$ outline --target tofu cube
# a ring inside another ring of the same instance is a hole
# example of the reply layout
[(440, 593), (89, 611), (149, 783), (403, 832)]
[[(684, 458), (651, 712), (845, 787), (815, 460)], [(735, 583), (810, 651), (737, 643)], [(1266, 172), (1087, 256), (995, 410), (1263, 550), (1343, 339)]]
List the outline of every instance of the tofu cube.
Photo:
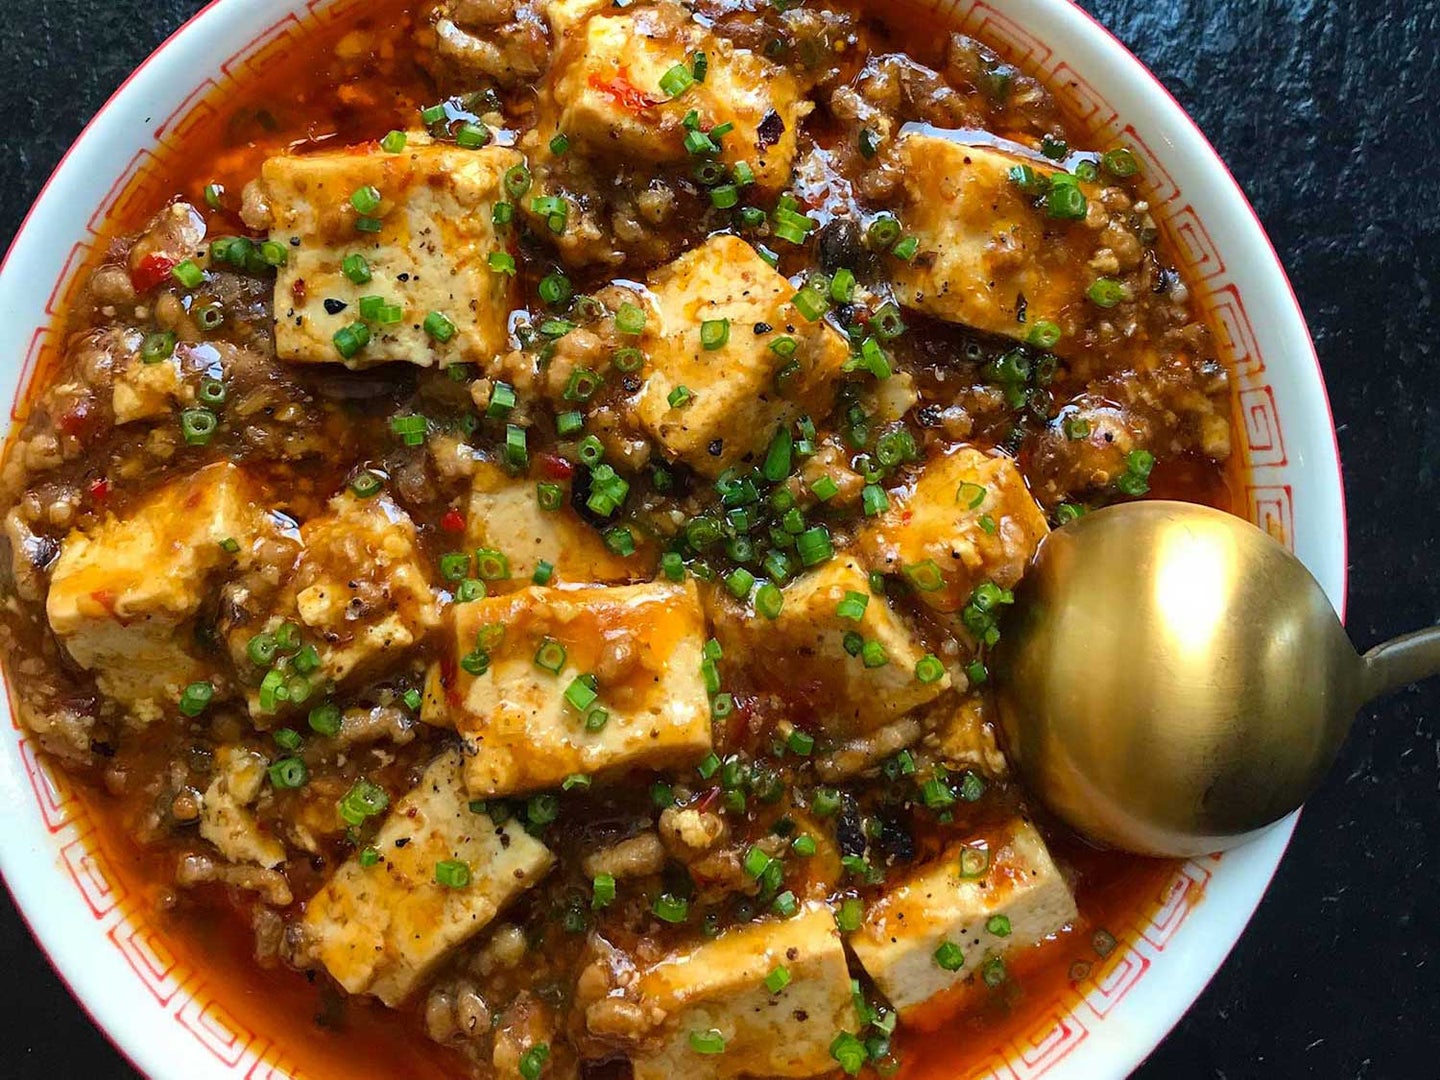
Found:
[[(735, 465), (754, 461), (762, 456), (777, 427), (804, 412), (818, 418), (829, 411), (834, 383), (850, 353), (844, 338), (823, 320), (808, 322), (790, 302), (797, 290), (746, 242), (734, 236), (716, 236), (659, 270), (649, 281), (656, 312), (648, 321), (643, 342), (649, 373), (636, 404), (637, 421), (660, 445), (666, 457), (681, 460), (710, 478)], [(798, 371), (778, 390), (776, 375), (788, 362), (769, 346), (782, 336), (795, 339)], [(706, 349), (700, 340), (702, 323), (725, 319), (729, 324), (728, 340), (718, 348)], [(689, 392), (688, 400), (671, 405), (671, 395), (682, 387)]]
[[(705, 623), (694, 584), (649, 583), (631, 586), (579, 588), (533, 587), (452, 607), (452, 656), (443, 663), (439, 686), (426, 696), (427, 721), (452, 724), (465, 743), (465, 775), (471, 795), (479, 799), (555, 788), (571, 774), (604, 774), (636, 767), (660, 768), (693, 764), (712, 750), (710, 708), (701, 673)], [(567, 690), (582, 675), (596, 676), (595, 700), (577, 689), (582, 708), (566, 699)], [(537, 655), (547, 641), (558, 647), (559, 673), (543, 668)], [(489, 661), (481, 675), (468, 671), (465, 657), (481, 649)], [(608, 714), (603, 724), (586, 721), (597, 707)]]
[[(1038, 832), (1027, 822), (1017, 819), (996, 833), (970, 840), (971, 852), (988, 851), (989, 865), (973, 878), (962, 877), (962, 845), (951, 848), (940, 858), (890, 888), (868, 908), (860, 929), (848, 941), (863, 967), (903, 1018), (927, 1000), (973, 976), (989, 959), (1035, 945), (1064, 929), (1079, 916), (1070, 889), (1052, 860)], [(952, 972), (938, 962), (935, 953), (947, 942), (959, 948), (964, 961)], [(1006, 923), (991, 924), (994, 916), (1004, 916)]]
[(261, 754), (238, 744), (220, 747), (215, 756), (218, 773), (204, 793), (198, 829), (201, 837), (211, 843), (232, 863), (250, 863), (269, 868), (277, 867), (286, 860), (285, 846), (261, 827), (249, 807), (259, 797), (266, 774), (267, 761)]
[[(287, 576), (262, 623), (232, 626), (227, 635), (234, 660), (243, 666), (248, 642), (256, 632), (272, 632), (287, 620), (298, 623), (303, 641), (316, 647), (321, 666), (307, 677), (312, 684), (340, 684), (372, 674), (396, 662), (440, 624), (440, 604), (431, 585), (412, 519), (385, 495), (362, 499), (346, 491), (330, 501), (329, 513), (306, 522), (300, 529), (301, 549), (294, 571)], [(257, 715), (265, 711), (253, 689), (250, 694), (250, 712)]]
[[(268, 526), (255, 504), (259, 495), (241, 468), (226, 462), (207, 466), (186, 479), (171, 482), (149, 496), (124, 518), (110, 517), (86, 534), (75, 530), (64, 541), (52, 574), (46, 609), (51, 628), (77, 664), (95, 673), (100, 691), (128, 706), (134, 719), (147, 723), (159, 717), (187, 684), (204, 676), (207, 669), (190, 654), (190, 623), (212, 591), (213, 580), (222, 568), (247, 565), (252, 543)], [(235, 540), (235, 555), (221, 546), (226, 540)]]
[[(629, 162), (682, 164), (694, 159), (686, 147), (684, 117), (693, 110), (703, 131), (727, 123), (734, 129), (720, 138), (719, 160), (731, 165), (744, 160), (753, 170), (758, 189), (770, 195), (789, 185), (800, 121), (812, 108), (791, 73), (707, 30), (678, 5), (660, 4), (614, 15), (593, 15), (579, 28), (562, 18), (571, 46), (562, 50), (553, 75), (552, 96), (559, 111), (555, 126), (592, 153)], [(707, 76), (674, 98), (661, 89), (662, 78), (676, 65), (689, 66), (695, 51), (707, 54)]]
[[(877, 732), (952, 688), (954, 676), (948, 672), (930, 684), (916, 679), (915, 664), (928, 653), (912, 628), (883, 597), (872, 594), (866, 569), (852, 557), (840, 556), (798, 578), (784, 590), (783, 610), (773, 621), (736, 604), (718, 589), (710, 600), (716, 631), (728, 657), (742, 658), (760, 684), (790, 696), (815, 717), (818, 726), (831, 740), (846, 741)], [(851, 632), (883, 647), (886, 663), (868, 668), (861, 656), (852, 656), (843, 645)], [(837, 609), (850, 592), (866, 598), (864, 613), (858, 621), (843, 617)]]
[[(311, 953), (349, 993), (371, 993), (391, 1008), (400, 1005), (452, 951), (490, 924), (508, 904), (539, 881), (554, 864), (554, 854), (514, 823), (498, 827), (488, 815), (469, 809), (459, 752), (451, 749), (434, 762), (416, 787), (395, 803), (372, 845), (381, 854), (379, 863), (365, 868), (356, 856), (347, 861), (308, 903), (303, 922)], [(469, 883), (456, 888), (436, 882), (437, 863), (462, 861), (469, 869)]]
[[(1069, 329), (1088, 320), (1092, 305), (1085, 293), (1098, 275), (1087, 266), (1100, 246), (1099, 234), (1082, 221), (1054, 220), (1010, 179), (1010, 169), (1022, 164), (1047, 177), (1058, 169), (993, 147), (970, 145), (938, 136), (910, 133), (899, 146), (905, 201), (899, 215), (907, 232), (920, 242), (916, 258), (893, 264), (892, 277), (898, 301), (934, 317), (1022, 341), (1036, 321), (1047, 320)], [(1067, 332), (1054, 350), (1064, 356), (1075, 344), (1075, 336)], [(1081, 183), (1081, 191), (1093, 202), (1099, 197), (1097, 185)]]
[[(390, 361), (406, 361), (424, 367), (469, 361), (484, 366), (508, 347), (507, 319), (516, 299), (513, 277), (489, 269), (488, 255), (508, 248), (491, 219), (495, 203), (504, 199), (503, 178), (506, 170), (524, 160), (515, 150), (497, 147), (472, 150), (432, 143), (422, 134), (411, 133), (406, 150), (392, 155), (375, 146), (270, 158), (262, 168), (261, 187), (271, 215), (270, 239), (284, 246), (288, 262), (278, 270), (275, 291), (276, 347), (280, 359), (307, 362), (336, 362), (356, 369)], [(403, 308), (403, 319), (392, 326), (369, 318), (370, 342), (347, 359), (338, 350), (333, 336), (361, 319), (360, 300), (374, 295)], [(361, 215), (351, 203), (352, 194), (368, 187), (379, 192), (383, 202), (369, 215)], [(430, 313), (442, 314), (454, 327), (454, 337), (442, 343), (424, 329)], [(356, 254), (368, 262), (370, 279), (359, 285), (344, 273), (344, 259)], [(363, 216), (379, 221), (378, 231), (363, 231), (356, 224)]]
[[(669, 1080), (673, 1078), (806, 1077), (829, 1072), (836, 1067), (828, 1048), (838, 1032), (855, 1028), (850, 979), (844, 949), (828, 904), (809, 904), (789, 920), (764, 920), (724, 932), (715, 939), (678, 952), (641, 972), (637, 984), (642, 1008), (660, 1010), (667, 1018), (653, 1047), (632, 1054), (634, 1080)], [(690, 1032), (718, 1031), (726, 1042), (723, 1054), (700, 1055), (689, 1045)], [(775, 995), (763, 985), (767, 976), (782, 964), (789, 971), (790, 983)]]
[(559, 508), (550, 512), (539, 507), (535, 480), (517, 479), (490, 462), (478, 462), (473, 473), (467, 532), (468, 548), (497, 550), (505, 555), (510, 571), (510, 582), (488, 582), (492, 592), (502, 590), (509, 585), (529, 584), (540, 561), (547, 561), (553, 568), (552, 584), (626, 583), (651, 576), (653, 560), (639, 543), (635, 555), (621, 556), (609, 550), (600, 532), (581, 519), (566, 499)]
[[(1045, 515), (1029, 491), (1024, 478), (1011, 458), (962, 447), (929, 461), (910, 490), (892, 495), (890, 510), (866, 524), (858, 536), (858, 548), (873, 568), (887, 574), (905, 574), (916, 586), (915, 595), (934, 610), (956, 612), (967, 604), (976, 586), (987, 580), (1007, 589), (1018, 583), (1039, 543), (1049, 532)], [(931, 590), (921, 582), (937, 580), (940, 586)]]

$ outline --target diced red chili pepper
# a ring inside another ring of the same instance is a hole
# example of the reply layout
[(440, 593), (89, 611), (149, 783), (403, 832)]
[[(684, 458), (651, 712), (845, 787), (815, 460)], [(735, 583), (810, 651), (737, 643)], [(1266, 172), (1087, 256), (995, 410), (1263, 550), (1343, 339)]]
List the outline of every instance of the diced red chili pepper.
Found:
[(563, 480), (571, 478), (574, 472), (574, 467), (571, 463), (556, 455), (547, 453), (538, 454), (538, 460), (545, 475), (551, 479), (558, 480)]
[(97, 502), (103, 502), (109, 497), (110, 491), (110, 486), (107, 479), (101, 477), (92, 481), (89, 487), (89, 493), (91, 498)]
[(57, 418), (56, 424), (63, 433), (69, 436), (82, 439), (91, 433), (96, 418), (90, 399), (85, 396), (74, 401), (69, 408)]
[(591, 88), (608, 95), (624, 110), (637, 114), (645, 112), (655, 107), (659, 102), (649, 97), (630, 82), (622, 73), (608, 80), (598, 75), (590, 75), (589, 82)]
[(292, 282), (291, 290), (293, 301), (297, 307), (305, 306), (307, 294), (306, 284), (303, 279), (297, 279)]
[(177, 260), (156, 251), (143, 257), (131, 273), (132, 284), (138, 293), (149, 292), (167, 279), (177, 264)]
[(453, 533), (462, 533), (465, 528), (465, 519), (459, 510), (452, 508), (443, 515), (440, 524), (442, 530)]

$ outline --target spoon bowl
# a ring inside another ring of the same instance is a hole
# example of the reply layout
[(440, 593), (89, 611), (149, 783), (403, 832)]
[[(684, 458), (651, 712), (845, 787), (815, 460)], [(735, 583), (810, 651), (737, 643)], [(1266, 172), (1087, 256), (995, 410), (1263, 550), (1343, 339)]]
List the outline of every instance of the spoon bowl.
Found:
[[(1011, 758), (1029, 788), (1057, 815), (1094, 842), (1144, 854), (1186, 856), (1229, 848), (1299, 807), (1329, 770), (1361, 703), (1414, 674), (1417, 648), (1433, 649), (1429, 631), (1359, 658), (1320, 586), (1298, 560), (1259, 528), (1221, 511), (1182, 502), (1149, 501), (1118, 505), (1089, 514), (1047, 536), (1019, 589), (993, 659), (1000, 718)], [(1408, 667), (1383, 653), (1408, 654)]]

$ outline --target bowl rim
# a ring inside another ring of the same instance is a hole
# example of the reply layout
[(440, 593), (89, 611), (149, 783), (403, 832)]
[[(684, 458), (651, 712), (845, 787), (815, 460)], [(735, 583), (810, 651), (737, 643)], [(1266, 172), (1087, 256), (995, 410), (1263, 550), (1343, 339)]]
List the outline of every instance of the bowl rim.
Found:
[[(1277, 311), (1310, 363), (1296, 374), (1301, 380), (1312, 379), (1319, 401), (1295, 408), (1329, 433), (1328, 462), (1333, 463), (1333, 477), (1322, 467), (1317, 479), (1324, 493), (1332, 497), (1339, 534), (1338, 548), (1320, 553), (1329, 565), (1314, 568), (1343, 618), (1348, 587), (1348, 544), (1344, 478), (1336, 429), (1323, 372), (1297, 297), (1273, 244), (1240, 185), (1211, 143), (1173, 94), (1113, 32), (1073, 0), (1019, 0), (1012, 7), (1036, 9), (1099, 49), (1114, 66), (1114, 78), (1129, 81), (1156, 101), (1165, 122), (1184, 137), (1167, 148), (1174, 153), (1183, 141), (1199, 154), (1194, 162), (1216, 183), (1217, 197), (1238, 211), (1245, 242), (1258, 244), (1265, 257), (1254, 272), (1283, 286)], [(166, 1040), (146, 1037), (101, 973), (85, 964), (85, 955), (67, 937), (73, 917), (64, 905), (47, 905), (44, 894), (48, 880), (15, 873), (23, 861), (35, 867), (38, 853), (23, 849), (29, 840), (0, 831), (0, 874), (23, 921), (72, 997), (102, 1034), (136, 1070), (150, 1076), (195, 1075), (170, 1071), (178, 1062), (167, 1053)], [(1254, 865), (1233, 892), (1225, 915), (1217, 917), (1203, 948), (1193, 950), (1184, 973), (1171, 972), (1169, 999), (1134, 1030), (1123, 1032), (1100, 1060), (1118, 1076), (1127, 1075), (1159, 1045), (1194, 1003), (1227, 958), (1269, 887), (1298, 821), (1298, 810), (1240, 851)], [(62, 155), (22, 220), (0, 264), (0, 298), (4, 297), (36, 239), (37, 224), (46, 213), (66, 221), (76, 214), (50, 207), (52, 193), (73, 178), (83, 153), (99, 142), (120, 111), (161, 78), (160, 71), (222, 20), (233, 21), (242, 34), (259, 26), (269, 8), (255, 4), (253, 18), (242, 15), (243, 0), (211, 0), (162, 41), (119, 85)], [(273, 6), (297, 10), (343, 6), (346, 0), (273, 0)], [(962, 0), (927, 0), (944, 12)], [(0, 793), (19, 794), (7, 790), (4, 770), (0, 770)], [(8, 703), (0, 702), (0, 714), (9, 715)], [(74, 268), (67, 264), (62, 276), (72, 275)], [(193, 76), (181, 76), (187, 89)]]

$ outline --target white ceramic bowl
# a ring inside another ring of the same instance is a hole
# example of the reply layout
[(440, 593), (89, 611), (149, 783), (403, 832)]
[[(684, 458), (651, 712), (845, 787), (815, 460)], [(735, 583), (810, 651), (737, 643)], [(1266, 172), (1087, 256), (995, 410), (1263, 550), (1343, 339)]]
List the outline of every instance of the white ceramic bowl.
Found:
[[(1119, 140), (1136, 147), (1161, 225), (1237, 374), (1238, 449), (1248, 459), (1249, 475), (1239, 508), (1288, 544), (1305, 561), (1339, 608), (1345, 595), (1345, 522), (1337, 446), (1319, 367), (1300, 311), (1277, 258), (1244, 196), (1209, 144), (1165, 89), (1111, 35), (1068, 0), (920, 0), (945, 27), (976, 32), (1030, 71), (1039, 72), (1100, 145)], [(33, 745), (12, 721), (0, 726), (0, 803), (7, 807), (0, 839), (0, 871), (39, 941), (75, 995), (120, 1049), (149, 1076), (207, 1080), (290, 1076), (283, 1045), (238, 1021), (224, 987), (177, 959), (89, 838), (94, 828), (87, 807), (37, 760)], [(144, 182), (156, 145), (181, 138), (186, 116), (224, 86), (249, 56), (284, 48), (307, 28), (363, 9), (364, 0), (217, 0), (162, 46), (118, 91), (69, 152), (30, 213), (0, 272), (0, 396), (18, 400), (76, 268), (86, 261), (107, 207), (127, 198), (163, 199)], [(1188, 863), (1133, 926), (1111, 928), (1121, 944), (1087, 979), (1035, 1016), (1033, 1030), (1001, 1047), (980, 1073), (1015, 1080), (1123, 1077), (1160, 1041), (1205, 986), (1240, 934), (1270, 880), (1295, 825), (1292, 817), (1240, 851)]]

